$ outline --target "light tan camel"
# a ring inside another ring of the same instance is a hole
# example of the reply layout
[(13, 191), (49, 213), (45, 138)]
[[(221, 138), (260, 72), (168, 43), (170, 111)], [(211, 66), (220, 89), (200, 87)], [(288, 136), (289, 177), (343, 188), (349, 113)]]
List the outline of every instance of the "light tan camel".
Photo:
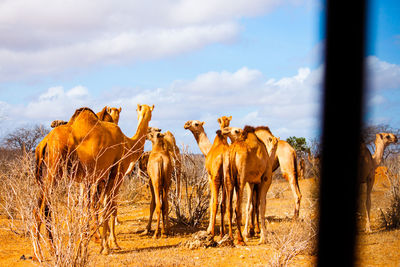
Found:
[[(164, 133), (164, 141), (166, 148), (170, 155), (170, 157), (172, 161), (172, 166), (173, 176), (176, 177), (176, 196), (179, 197), (180, 195), (180, 181), (182, 166), (182, 157), (180, 153), (180, 151), (177, 145), (176, 146), (176, 141), (174, 135), (169, 131), (168, 131)], [(157, 132), (161, 132), (161, 129), (154, 127), (149, 127), (148, 134), (154, 133)]]
[(157, 219), (156, 220), (156, 229), (153, 238), (157, 238), (159, 231), (160, 216), (162, 213), (162, 222), (161, 235), (164, 236), (168, 233), (168, 193), (171, 182), (172, 170), (172, 162), (170, 157), (170, 153), (167, 149), (166, 142), (164, 139), (165, 135), (159, 132), (156, 132), (148, 134), (148, 138), (152, 143), (152, 149), (149, 156), (147, 167), (147, 171), (150, 178), (149, 184), (150, 184), (151, 195), (150, 214), (148, 224), (146, 230), (147, 234), (151, 230), (151, 226), (154, 210), (156, 210)]
[(380, 133), (376, 134), (375, 145), (375, 151), (372, 156), (371, 153), (364, 143), (361, 144), (360, 155), (361, 173), (360, 178), (362, 183), (366, 183), (366, 200), (365, 204), (366, 210), (366, 232), (371, 233), (370, 220), (371, 198), (371, 194), (375, 179), (375, 171), (377, 167), (381, 164), (383, 156), (384, 150), (389, 144), (395, 143), (398, 141), (397, 136), (392, 133)]
[(112, 107), (111, 108), (106, 106), (107, 110), (107, 112), (111, 117), (114, 123), (118, 125), (120, 114), (122, 109), (121, 107), (117, 109), (118, 108)]
[[(45, 215), (45, 222), (50, 222), (50, 212), (47, 205), (48, 191), (57, 181), (64, 171), (74, 172), (74, 180), (86, 186), (91, 185), (92, 190), (100, 192), (91, 192), (92, 206), (96, 194), (101, 192), (101, 196), (97, 202), (105, 207), (100, 215), (102, 224), (101, 231), (101, 248), (100, 253), (109, 254), (108, 235), (109, 229), (111, 242), (118, 249), (115, 234), (115, 216), (114, 212), (116, 205), (115, 198), (122, 181), (123, 176), (131, 171), (134, 164), (142, 153), (148, 126), (154, 106), (138, 105), (137, 111), (138, 115), (138, 125), (136, 133), (132, 138), (126, 137), (115, 123), (100, 121), (95, 113), (88, 108), (78, 109), (67, 124), (54, 128), (46, 137), (46, 146), (37, 146), (36, 157), (36, 178), (43, 192), (39, 199), (39, 209), (36, 213), (38, 219), (35, 228), (37, 238), (34, 244), (35, 255), (41, 256), (39, 240), (39, 232), (41, 221), (40, 216)], [(77, 162), (77, 167), (71, 170), (71, 164)], [(47, 175), (42, 175), (45, 165), (47, 169)], [(109, 218), (111, 223), (110, 230), (108, 225)], [(49, 232), (50, 241), (52, 239), (51, 232)]]
[[(298, 218), (299, 214), (300, 205), (302, 196), (300, 190), (298, 181), (297, 162), (297, 157), (296, 152), (290, 144), (283, 140), (279, 140), (277, 150), (274, 158), (273, 165), (273, 173), (280, 165), (282, 175), (289, 183), (293, 196), (295, 200), (294, 219)], [(268, 152), (271, 148), (271, 144), (268, 144), (267, 140), (271, 137), (273, 137), (273, 135), (268, 127), (265, 126), (255, 127), (255, 133), (258, 138), (266, 145)]]
[(232, 121), (232, 116), (226, 117), (228, 116), (223, 116), (217, 119), (217, 120), (220, 126), (220, 129), (223, 130), (224, 128), (229, 126), (230, 124), (231, 119)]
[(221, 217), (220, 234), (222, 237), (224, 234), (224, 222), (223, 224), (225, 208), (225, 193), (223, 187), (223, 156), (228, 147), (227, 138), (222, 135), (220, 129), (217, 133), (212, 146), (203, 128), (204, 123), (196, 120), (192, 120), (185, 123), (184, 128), (192, 132), (199, 146), (205, 157), (205, 165), (207, 172), (211, 195), (210, 200), (210, 218), (209, 225), (207, 229), (207, 232), (214, 236), (215, 234), (215, 227), (216, 215), (218, 208), (218, 194), (221, 187), (222, 193), (222, 198), (220, 206)]
[[(238, 244), (245, 245), (241, 230), (241, 206), (244, 186), (248, 183), (252, 188), (256, 183), (258, 186), (257, 203), (259, 203), (259, 212), (261, 216), (261, 226), (260, 243), (264, 243), (266, 239), (265, 212), (266, 200), (266, 194), (270, 186), (272, 179), (272, 164), (270, 164), (271, 159), (267, 151), (266, 146), (263, 142), (259, 140), (255, 134), (255, 128), (246, 125), (229, 147), (224, 158), (224, 164), (223, 164), (227, 203), (227, 208), (229, 228), (229, 236), (233, 239), (232, 228), (232, 202), (233, 190), (235, 189), (237, 197), (235, 211), (238, 231), (237, 232)], [(276, 138), (275, 143), (271, 148), (271, 156), (274, 156), (277, 146)], [(274, 136), (269, 140), (274, 140)], [(271, 142), (267, 142), (269, 146)], [(226, 131), (225, 135), (229, 134)]]

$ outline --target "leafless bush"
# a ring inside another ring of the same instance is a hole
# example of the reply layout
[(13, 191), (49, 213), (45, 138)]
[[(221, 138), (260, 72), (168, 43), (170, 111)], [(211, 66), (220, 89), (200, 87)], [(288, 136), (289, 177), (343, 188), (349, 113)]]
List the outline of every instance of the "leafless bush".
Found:
[(380, 220), (382, 225), (387, 229), (396, 229), (400, 228), (400, 164), (397, 158), (393, 158), (386, 161), (388, 168), (387, 174), (390, 182), (390, 187), (388, 191), (384, 194), (389, 201), (389, 206), (383, 210), (381, 208), (381, 216)]
[[(171, 199), (173, 209), (175, 213), (177, 223), (180, 223), (191, 226), (198, 226), (206, 214), (209, 204), (209, 199), (208, 180), (206, 171), (204, 167), (204, 157), (200, 155), (189, 154), (187, 148), (183, 146), (181, 156), (182, 154), (181, 187), (181, 196), (176, 196), (176, 190), (170, 190), (170, 201)], [(175, 181), (174, 176), (172, 181)]]
[(317, 227), (317, 223), (315, 219), (312, 220), (298, 221), (292, 222), (289, 227), (281, 227), (279, 231), (274, 233), (270, 234), (270, 241), (275, 251), (274, 256), (270, 259), (269, 264), (271, 266), (286, 266), (298, 255), (303, 253), (311, 255), (316, 255)]
[[(51, 220), (47, 220), (42, 216), (36, 217), (33, 211), (38, 208), (38, 197), (42, 192), (35, 179), (33, 155), (29, 154), (6, 162), (2, 162), (0, 189), (0, 206), (3, 212), (9, 219), (10, 224), (9, 227), (12, 232), (21, 235), (26, 235), (30, 234), (34, 248), (35, 257), (39, 259), (46, 259), (45, 264), (59, 266), (83, 266), (87, 265), (89, 256), (88, 249), (90, 239), (102, 222), (97, 222), (93, 219), (100, 213), (105, 209), (100, 209), (95, 213), (88, 203), (89, 199), (89, 192), (93, 191), (89, 183), (84, 187), (80, 184), (75, 182), (74, 172), (66, 174), (58, 178), (57, 182), (49, 189), (47, 197), (48, 210), (51, 215)], [(42, 230), (38, 237), (36, 235), (36, 221), (37, 217), (41, 220)], [(51, 243), (45, 234), (45, 230), (51, 230), (53, 240)], [(38, 252), (36, 244), (39, 244), (44, 257)]]

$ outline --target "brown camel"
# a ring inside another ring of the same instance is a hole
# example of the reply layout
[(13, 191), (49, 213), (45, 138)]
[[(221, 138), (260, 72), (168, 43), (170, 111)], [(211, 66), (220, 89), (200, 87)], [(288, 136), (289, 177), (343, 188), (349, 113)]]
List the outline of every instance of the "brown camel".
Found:
[(171, 183), (172, 169), (172, 162), (170, 157), (170, 153), (167, 148), (166, 142), (164, 139), (165, 134), (158, 132), (148, 134), (148, 139), (150, 139), (152, 143), (152, 149), (150, 153), (147, 166), (147, 170), (151, 180), (149, 181), (151, 193), (150, 215), (146, 231), (150, 233), (153, 214), (155, 209), (157, 214), (156, 225), (156, 229), (153, 238), (157, 238), (159, 232), (160, 216), (162, 214), (162, 222), (161, 235), (164, 236), (168, 233), (168, 191)]
[[(302, 196), (300, 190), (298, 182), (297, 161), (297, 157), (296, 152), (290, 144), (283, 140), (279, 140), (277, 150), (274, 158), (273, 165), (273, 173), (280, 165), (282, 175), (289, 183), (293, 196), (295, 200), (294, 219), (298, 218), (299, 214), (300, 205)], [(266, 145), (268, 152), (271, 148), (271, 144), (268, 144), (269, 137), (274, 137), (269, 128), (265, 126), (255, 127), (255, 133), (258, 138)]]
[[(115, 216), (114, 211), (116, 206), (115, 197), (125, 174), (129, 172), (143, 151), (148, 124), (151, 119), (151, 115), (153, 108), (146, 105), (138, 105), (137, 111), (138, 115), (138, 125), (136, 133), (132, 138), (126, 137), (116, 124), (99, 120), (96, 114), (88, 108), (78, 109), (67, 124), (54, 128), (46, 137), (46, 145), (36, 147), (36, 178), (43, 192), (39, 199), (39, 209), (36, 213), (38, 217), (44, 215), (49, 223), (51, 215), (47, 205), (48, 190), (55, 184), (65, 169), (69, 172), (74, 172), (73, 180), (86, 186), (91, 185), (92, 190), (98, 190), (101, 196), (97, 202), (104, 205), (103, 211), (100, 215), (102, 224), (101, 231), (101, 248), (100, 253), (109, 254), (109, 248), (107, 240), (109, 230), (112, 244), (118, 248), (115, 236)], [(40, 218), (38, 218), (35, 230), (37, 237), (34, 247), (36, 255), (41, 255), (39, 240)], [(43, 177), (42, 172), (43, 167), (47, 166), (47, 175)], [(92, 205), (94, 205), (95, 192), (91, 192)], [(77, 167), (71, 170), (71, 164), (77, 162)], [(111, 223), (110, 230), (108, 222), (111, 213)], [(52, 239), (51, 232), (49, 232), (50, 241)]]
[[(278, 147), (274, 160), (273, 167), (273, 172), (280, 166), (281, 168), (282, 176), (289, 182), (295, 201), (294, 219), (298, 218), (299, 214), (300, 205), (301, 199), (301, 195), (298, 183), (297, 159), (296, 152), (289, 143), (283, 140), (279, 140)], [(273, 135), (268, 127), (264, 126), (256, 127), (256, 134), (258, 138), (266, 144), (268, 139), (273, 137)], [(228, 117), (224, 116), (218, 119), (221, 129), (229, 126), (232, 116)], [(233, 142), (232, 138), (235, 138), (233, 133), (228, 135), (232, 142)], [(270, 152), (271, 145), (266, 149)], [(240, 127), (235, 129), (239, 131)]]
[(215, 235), (215, 223), (218, 206), (218, 194), (221, 187), (222, 193), (222, 197), (220, 211), (221, 209), (221, 218), (220, 235), (223, 236), (224, 232), (224, 224), (223, 224), (225, 208), (225, 193), (223, 187), (223, 156), (228, 147), (227, 138), (221, 134), (221, 130), (217, 131), (217, 134), (212, 145), (208, 139), (203, 127), (204, 123), (196, 120), (192, 120), (185, 123), (184, 128), (190, 130), (193, 134), (199, 146), (205, 157), (205, 166), (207, 171), (211, 195), (210, 202), (210, 218), (209, 225), (206, 231), (212, 235)]
[(371, 233), (370, 222), (371, 196), (371, 194), (375, 179), (375, 171), (377, 167), (381, 164), (383, 156), (384, 150), (389, 144), (396, 143), (398, 140), (396, 136), (392, 133), (380, 133), (376, 134), (375, 145), (375, 151), (372, 156), (371, 153), (364, 143), (361, 144), (360, 155), (361, 155), (360, 160), (361, 168), (360, 183), (366, 183), (366, 200), (365, 204), (366, 210), (366, 232)]
[[(224, 172), (227, 203), (227, 208), (229, 228), (229, 236), (233, 239), (232, 228), (232, 202), (233, 190), (235, 189), (237, 197), (235, 211), (238, 231), (237, 232), (238, 244), (245, 245), (241, 231), (241, 217), (242, 219), (241, 208), (242, 198), (244, 186), (248, 183), (252, 188), (256, 183), (258, 186), (257, 203), (259, 203), (259, 212), (261, 216), (261, 228), (260, 243), (264, 243), (266, 239), (265, 212), (266, 200), (266, 195), (272, 180), (272, 167), (271, 160), (275, 153), (278, 141), (274, 136), (266, 142), (271, 146), (271, 159), (268, 153), (265, 144), (256, 137), (255, 132), (255, 128), (250, 126), (246, 126), (239, 134), (235, 140), (228, 149), (224, 161)], [(275, 144), (272, 144), (271, 140), (275, 140)]]

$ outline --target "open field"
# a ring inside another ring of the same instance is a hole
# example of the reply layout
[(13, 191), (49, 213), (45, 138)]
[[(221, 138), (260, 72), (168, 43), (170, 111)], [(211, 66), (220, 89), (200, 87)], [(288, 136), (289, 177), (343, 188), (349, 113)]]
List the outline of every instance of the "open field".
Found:
[[(154, 239), (148, 235), (140, 235), (147, 223), (149, 210), (149, 196), (148, 189), (143, 190), (139, 201), (132, 205), (123, 204), (119, 209), (119, 219), (123, 223), (117, 226), (117, 235), (121, 250), (115, 250), (108, 256), (98, 255), (99, 245), (91, 241), (90, 248), (89, 266), (228, 266), (272, 266), (274, 257), (283, 251), (274, 244), (279, 239), (283, 239), (286, 234), (298, 224), (302, 225), (315, 216), (316, 204), (312, 197), (315, 185), (314, 179), (305, 179), (300, 181), (303, 198), (300, 216), (300, 222), (294, 223), (290, 220), (293, 210), (293, 202), (291, 192), (286, 181), (280, 180), (274, 181), (270, 189), (267, 202), (268, 234), (268, 244), (258, 245), (258, 238), (249, 239), (246, 246), (232, 248), (230, 247), (190, 249), (180, 245), (191, 237), (192, 233), (207, 229), (208, 217), (203, 221), (201, 226), (196, 228), (171, 223), (171, 235), (167, 238)], [(380, 214), (379, 205), (385, 205), (385, 193), (388, 184), (384, 181), (377, 181), (373, 191), (372, 202), (372, 234), (365, 234), (361, 230), (357, 247), (357, 266), (400, 266), (400, 230), (386, 231), (380, 225), (379, 218)], [(33, 266), (38, 264), (29, 259), (25, 260), (21, 259), (22, 254), (28, 257), (33, 255), (30, 239), (16, 234), (9, 230), (8, 221), (3, 214), (0, 220), (0, 266)], [(316, 261), (315, 251), (310, 243), (307, 248), (294, 257), (288, 266), (314, 266)], [(295, 247), (301, 240), (297, 240), (295, 235), (290, 244)], [(307, 236), (303, 233), (298, 239)], [(216, 236), (215, 241), (221, 238)]]

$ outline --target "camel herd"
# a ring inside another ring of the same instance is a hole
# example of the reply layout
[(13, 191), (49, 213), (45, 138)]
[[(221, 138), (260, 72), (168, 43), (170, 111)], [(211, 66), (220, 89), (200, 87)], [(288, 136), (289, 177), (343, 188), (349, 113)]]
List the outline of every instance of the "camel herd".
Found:
[[(100, 253), (107, 255), (110, 251), (110, 245), (119, 249), (115, 233), (115, 224), (117, 212), (116, 196), (124, 176), (132, 172), (135, 163), (139, 161), (140, 168), (148, 173), (151, 192), (150, 217), (146, 229), (147, 234), (151, 231), (153, 213), (156, 212), (156, 226), (153, 238), (168, 235), (168, 194), (173, 172), (177, 178), (176, 194), (180, 196), (181, 155), (172, 132), (161, 133), (160, 129), (149, 126), (154, 106), (142, 105), (137, 104), (138, 125), (136, 132), (131, 138), (126, 136), (118, 126), (121, 109), (106, 107), (96, 115), (90, 108), (78, 108), (68, 122), (56, 121), (52, 123), (53, 130), (40, 142), (35, 151), (36, 163), (36, 179), (41, 189), (37, 208), (33, 211), (36, 219), (34, 245), (35, 254), (41, 256), (39, 234), (41, 222), (51, 223), (51, 212), (48, 206), (48, 193), (65, 172), (73, 173), (73, 179), (80, 184), (82, 188), (90, 189), (87, 194), (90, 208), (99, 211), (101, 249)], [(243, 232), (245, 237), (260, 233), (260, 243), (266, 242), (265, 210), (267, 192), (271, 184), (273, 172), (280, 166), (283, 177), (288, 181), (295, 200), (294, 218), (298, 218), (301, 199), (301, 195), (298, 181), (299, 177), (296, 152), (290, 144), (273, 136), (269, 128), (265, 126), (254, 127), (246, 126), (244, 128), (230, 127), (231, 117), (224, 116), (218, 119), (219, 126), (212, 144), (208, 138), (203, 127), (205, 123), (197, 120), (189, 120), (183, 126), (191, 132), (205, 158), (205, 167), (207, 171), (210, 189), (210, 214), (207, 232), (214, 236), (215, 232), (216, 216), (219, 205), (221, 215), (220, 234), (224, 236), (224, 216), (226, 211), (228, 218), (228, 234), (232, 238), (233, 191), (235, 191), (237, 199), (235, 208), (238, 244), (245, 244), (241, 231), (242, 221), (241, 207), (244, 187), (248, 190), (245, 227)], [(397, 136), (383, 133), (376, 136), (376, 152), (372, 155), (366, 147), (362, 144), (363, 166), (363, 182), (367, 182), (367, 231), (370, 231), (369, 216), (371, 202), (370, 195), (374, 180), (374, 171), (382, 159), (383, 151), (388, 144), (397, 142)], [(144, 154), (145, 140), (151, 140), (152, 150)], [(52, 242), (51, 227), (46, 227), (50, 242)], [(222, 200), (218, 204), (218, 196), (221, 189)], [(160, 218), (162, 223), (160, 232)]]

